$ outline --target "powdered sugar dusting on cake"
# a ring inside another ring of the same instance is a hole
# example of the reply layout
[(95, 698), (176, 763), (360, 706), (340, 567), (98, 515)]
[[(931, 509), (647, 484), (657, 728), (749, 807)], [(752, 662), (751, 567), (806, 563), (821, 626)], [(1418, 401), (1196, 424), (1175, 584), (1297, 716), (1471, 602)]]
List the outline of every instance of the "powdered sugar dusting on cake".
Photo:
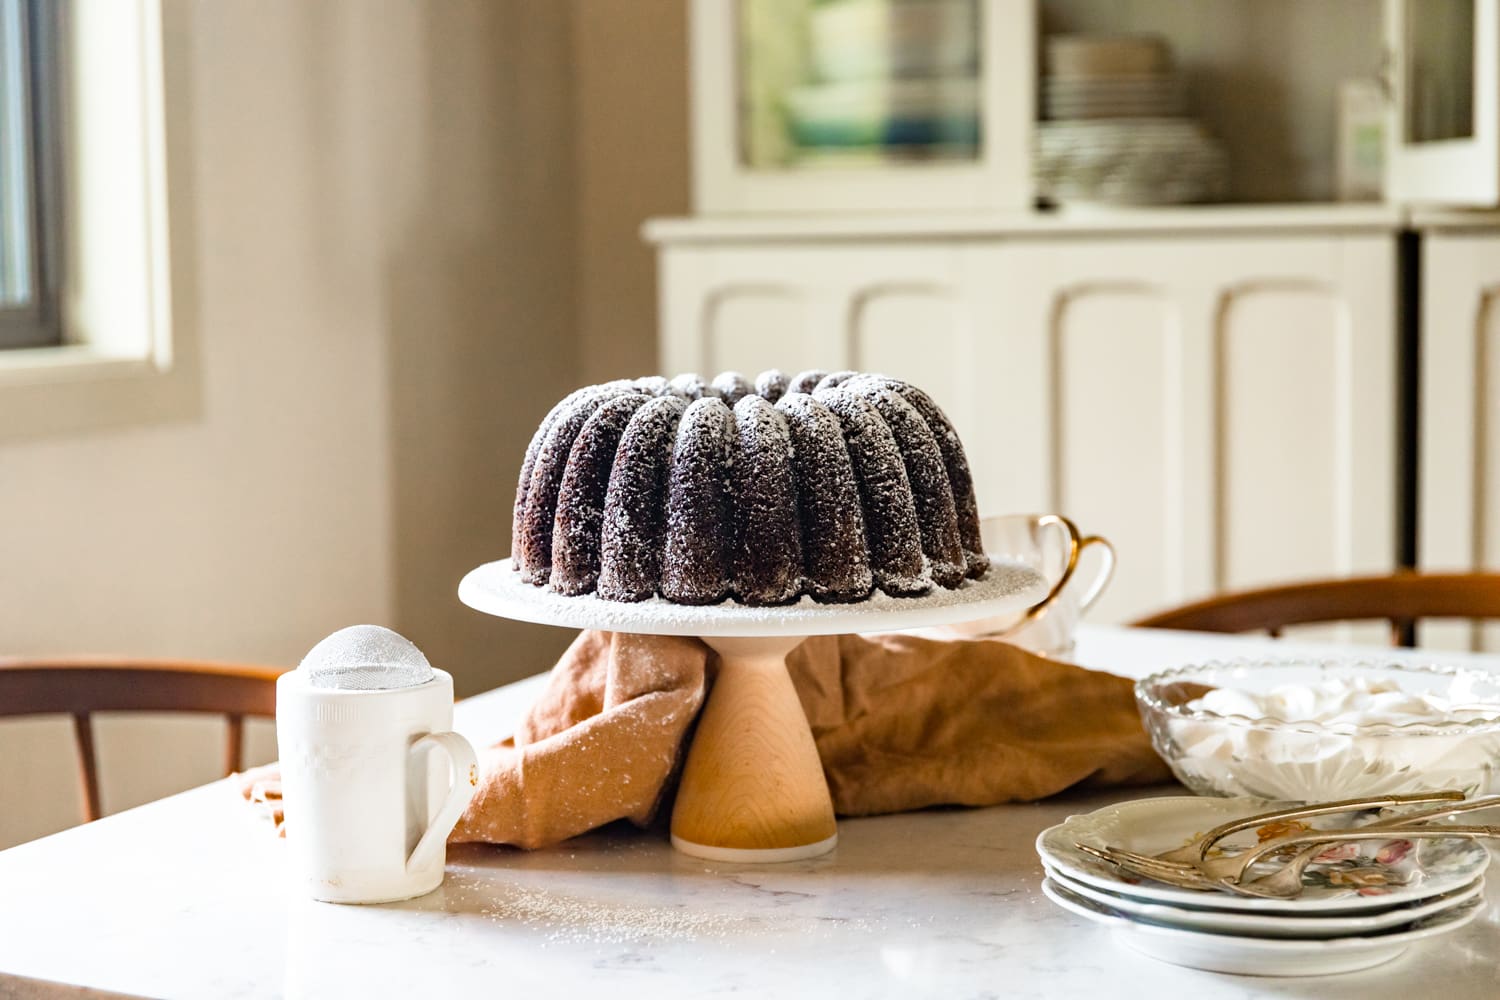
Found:
[(634, 392), (604, 402), (585, 422), (571, 450), (557, 501), (553, 532), (550, 586), (561, 594), (579, 594), (592, 591), (597, 583), (601, 556), (601, 541), (606, 495), (620, 439), (630, 419), (651, 397)]
[[(521, 544), (528, 491), (537, 458), (552, 427), (561, 414), (568, 411), (581, 398), (597, 392), (597, 385), (576, 390), (565, 397), (554, 406), (539, 425), (530, 441), (520, 469), (512, 520), (512, 546), (517, 555), (521, 554)], [(518, 560), (516, 568), (524, 574), (523, 563)]]
[(650, 396), (658, 396), (670, 394), (670, 383), (664, 376), (654, 375), (637, 378), (632, 381), (633, 386), (638, 390)]
[(825, 375), (817, 384), (812, 391), (814, 395), (820, 390), (825, 390), (837, 387), (846, 381), (861, 374), (851, 370), (842, 370)]
[(598, 386), (573, 394), (557, 415), (537, 451), (526, 493), (524, 513), (520, 519), (521, 529), (513, 543), (523, 578), (540, 586), (549, 582), (552, 548), (552, 536), (557, 498), (572, 447), (584, 424), (596, 409), (609, 400), (632, 391), (628, 382), (620, 381)]
[(682, 373), (669, 380), (668, 391), (690, 401), (708, 396), (719, 397), (719, 391), (708, 383), (702, 376), (696, 373)]
[(877, 383), (898, 393), (917, 410), (932, 431), (942, 453), (954, 501), (961, 542), (965, 555), (967, 576), (974, 577), (981, 575), (988, 564), (982, 541), (977, 501), (971, 471), (961, 439), (945, 413), (927, 393), (910, 383), (880, 375), (857, 375), (858, 379)]
[(864, 599), (873, 587), (861, 501), (838, 418), (809, 394), (793, 391), (775, 405), (786, 417), (791, 433), (801, 526), (804, 574), (809, 593), (819, 601), (846, 602)]
[(811, 394), (818, 384), (827, 373), (821, 370), (812, 369), (799, 372), (790, 379), (786, 394), (799, 393)]
[(856, 385), (854, 390), (861, 392), (876, 408), (896, 439), (905, 464), (922, 534), (923, 546), (933, 580), (943, 587), (955, 587), (966, 575), (966, 563), (959, 537), (955, 506), (944, 463), (935, 438), (920, 414), (896, 392), (871, 385)]
[(736, 457), (733, 466), (734, 545), (731, 562), (733, 592), (740, 601), (752, 605), (780, 604), (797, 598), (802, 586), (802, 553), (791, 435), (785, 417), (770, 403), (754, 394), (743, 397), (734, 408)]
[[(790, 601), (805, 592), (824, 602), (863, 600), (874, 587), (894, 596), (921, 594), (934, 583), (947, 588), (985, 571), (971, 477), (959, 438), (942, 411), (921, 390), (889, 376), (810, 370), (791, 378), (771, 369), (750, 382), (738, 372), (721, 372), (709, 385), (698, 374), (618, 380), (573, 392), (551, 411), (529, 444), (518, 486), (513, 533), (516, 564), (528, 581), (576, 596), (596, 586), (602, 598), (639, 602), (659, 596), (690, 603), (719, 601), (731, 593), (748, 604)], [(700, 402), (700, 414), (688, 422), (683, 413)], [(670, 575), (663, 565), (669, 549), (676, 554)]]
[(789, 377), (778, 369), (770, 369), (759, 373), (755, 381), (755, 390), (758, 395), (772, 403), (776, 403), (787, 392), (790, 381)]
[(923, 593), (931, 587), (916, 507), (903, 459), (895, 437), (872, 403), (847, 390), (835, 387), (818, 390), (813, 396), (839, 418), (865, 513), (871, 567), (877, 587), (888, 593), (907, 596)]
[(754, 391), (752, 386), (744, 375), (735, 371), (726, 371), (718, 374), (713, 380), (711, 385), (725, 401), (726, 405), (732, 408), (743, 398)]
[(713, 604), (725, 599), (729, 590), (728, 560), (733, 529), (729, 518), (734, 426), (732, 413), (718, 397), (705, 397), (690, 404), (678, 427), (668, 491), (665, 550), (662, 559), (660, 593), (668, 599), (685, 604)]
[(688, 403), (671, 394), (645, 403), (631, 418), (621, 437), (607, 490), (602, 531), (599, 594), (612, 601), (639, 601), (655, 596), (659, 582), (661, 553), (665, 543), (665, 517), (672, 453), (678, 424)]

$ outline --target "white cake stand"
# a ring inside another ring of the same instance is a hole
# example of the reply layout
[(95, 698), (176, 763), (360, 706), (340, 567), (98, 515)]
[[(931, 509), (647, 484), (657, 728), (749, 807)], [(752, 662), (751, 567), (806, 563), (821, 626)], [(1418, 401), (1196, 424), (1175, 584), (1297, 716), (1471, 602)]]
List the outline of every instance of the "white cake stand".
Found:
[(717, 861), (761, 863), (798, 860), (822, 855), (836, 846), (837, 834), (833, 806), (811, 731), (786, 667), (786, 656), (808, 636), (914, 629), (980, 619), (1032, 606), (1046, 597), (1049, 587), (1040, 572), (1018, 563), (996, 559), (985, 577), (951, 591), (937, 589), (922, 598), (894, 598), (880, 594), (857, 604), (823, 605), (806, 598), (793, 606), (752, 608), (732, 601), (709, 607), (689, 607), (656, 599), (638, 603), (610, 602), (591, 595), (570, 598), (521, 581), (508, 559), (482, 565), (463, 577), (458, 597), (473, 609), (505, 618), (576, 629), (699, 637), (719, 654), (722, 662), (687, 755), (672, 817), (672, 843), (686, 854)]

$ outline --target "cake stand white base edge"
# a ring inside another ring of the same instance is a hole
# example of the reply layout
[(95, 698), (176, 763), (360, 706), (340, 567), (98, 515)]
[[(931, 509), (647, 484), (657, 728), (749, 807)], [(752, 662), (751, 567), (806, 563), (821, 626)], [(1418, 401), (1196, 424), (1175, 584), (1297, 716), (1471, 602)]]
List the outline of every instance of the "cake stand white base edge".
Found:
[(798, 861), (823, 856), (836, 848), (838, 837), (836, 833), (831, 837), (809, 844), (783, 848), (749, 849), (720, 847), (700, 844), (685, 840), (674, 835), (671, 839), (673, 847), (682, 853), (707, 860), (728, 863), (762, 864)]

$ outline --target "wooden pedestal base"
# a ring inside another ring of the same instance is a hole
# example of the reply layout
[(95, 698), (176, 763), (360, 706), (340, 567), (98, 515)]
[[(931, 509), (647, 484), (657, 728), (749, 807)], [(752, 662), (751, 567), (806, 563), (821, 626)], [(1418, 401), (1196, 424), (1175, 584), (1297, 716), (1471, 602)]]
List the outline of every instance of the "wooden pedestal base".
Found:
[(722, 663), (688, 752), (672, 818), (672, 843), (684, 853), (712, 860), (757, 863), (789, 861), (819, 856), (833, 849), (838, 838), (832, 802), (809, 725), (787, 671), (785, 657), (803, 638), (769, 636), (752, 638), (704, 637), (705, 641), (721, 655)]
[(653, 635), (699, 635), (722, 656), (722, 668), (701, 717), (688, 754), (672, 820), (673, 844), (686, 853), (719, 861), (776, 862), (820, 856), (835, 847), (837, 832), (831, 799), (810, 729), (786, 669), (785, 656), (807, 636), (910, 629), (981, 619), (1032, 606), (1046, 597), (1050, 586), (1040, 572), (1018, 562), (992, 556), (990, 572), (981, 580), (966, 582), (961, 596), (940, 589), (929, 596), (893, 599), (877, 595), (868, 603), (821, 605), (807, 600), (780, 610), (740, 606), (731, 601), (711, 606), (673, 606), (664, 611), (656, 602), (622, 603), (574, 598), (531, 585), (515, 572), (510, 560), (488, 563), (469, 572), (459, 586), (459, 598), (478, 610), (508, 618), (571, 628), (590, 628)]

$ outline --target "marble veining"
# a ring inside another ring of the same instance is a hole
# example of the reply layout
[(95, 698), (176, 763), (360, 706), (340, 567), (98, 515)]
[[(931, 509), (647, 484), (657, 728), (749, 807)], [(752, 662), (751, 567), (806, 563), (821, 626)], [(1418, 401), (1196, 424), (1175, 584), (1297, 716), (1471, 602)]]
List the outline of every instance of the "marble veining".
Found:
[[(1037, 832), (1069, 815), (1140, 794), (1181, 793), (1175, 788), (1074, 794), (1039, 803), (841, 821), (839, 848), (826, 858), (772, 866), (710, 864), (672, 851), (663, 833), (611, 828), (541, 852), (467, 846), (450, 850), (446, 883), (436, 893), (406, 903), (364, 907), (316, 903), (293, 895), (285, 874), (285, 844), (222, 782), (0, 853), (0, 996), (84, 996), (91, 990), (157, 997), (599, 996), (617, 1000), (687, 996), (1028, 998), (1315, 997), (1343, 1000), (1424, 995), (1440, 983), (1445, 1000), (1489, 1000), (1500, 993), (1500, 879), (1491, 875), (1491, 909), (1472, 926), (1367, 972), (1308, 980), (1233, 977), (1173, 968), (1116, 946), (1108, 933), (1053, 906), (1039, 891), (1042, 870), (1031, 846)], [(1227, 652), (1253, 654), (1264, 642), (1091, 629), (1080, 639), (1079, 660), (1131, 674)], [(460, 705), (459, 726), (474, 739), (491, 739), (508, 728), (537, 688), (533, 679)]]

